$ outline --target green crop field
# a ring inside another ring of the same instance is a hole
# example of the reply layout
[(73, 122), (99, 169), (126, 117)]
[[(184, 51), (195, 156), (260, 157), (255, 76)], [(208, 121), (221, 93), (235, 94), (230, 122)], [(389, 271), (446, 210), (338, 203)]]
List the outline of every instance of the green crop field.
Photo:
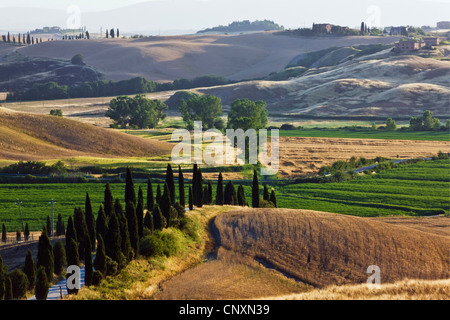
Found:
[[(279, 207), (308, 209), (361, 216), (414, 215), (425, 215), (446, 212), (450, 212), (450, 160), (444, 160), (424, 161), (413, 164), (402, 166), (370, 176), (363, 176), (350, 181), (335, 183), (308, 183), (294, 184), (283, 181), (272, 180), (268, 183), (269, 191), (274, 187)], [(39, 230), (51, 212), (50, 200), (55, 199), (55, 220), (57, 214), (61, 213), (65, 222), (76, 206), (84, 207), (85, 193), (89, 192), (95, 214), (102, 203), (105, 185), (100, 183), (61, 183), (59, 184), (0, 184), (0, 223), (5, 223), (8, 231), (14, 231), (21, 226), (19, 211), (16, 202), (19, 198), (22, 203), (21, 207), (24, 223), (28, 223), (31, 230)], [(124, 183), (112, 183), (111, 188), (114, 197), (124, 200)], [(251, 204), (251, 181), (234, 181), (236, 188), (239, 183), (243, 183), (247, 201)], [(146, 198), (146, 182), (135, 182), (136, 190), (142, 186)], [(215, 199), (215, 181), (213, 187), (213, 199)], [(186, 181), (186, 200), (188, 193), (188, 185)], [(156, 194), (156, 182), (152, 188)], [(262, 195), (262, 182), (260, 190)]]
[(398, 131), (372, 131), (368, 129), (367, 131), (336, 128), (303, 128), (305, 129), (284, 130), (280, 130), (279, 135), (281, 136), (296, 137), (313, 137), (336, 138), (347, 138), (370, 139), (388, 139), (411, 140), (419, 140), (442, 141), (450, 141), (450, 131), (425, 131), (419, 132), (396, 130)]
[(435, 214), (442, 210), (448, 213), (450, 209), (450, 160), (436, 160), (434, 161), (425, 161), (410, 165), (400, 167), (374, 175), (361, 177), (357, 179), (345, 182), (320, 184), (316, 183), (290, 184), (275, 186), (278, 202), (280, 207), (309, 209), (362, 216), (407, 215), (420, 215)]

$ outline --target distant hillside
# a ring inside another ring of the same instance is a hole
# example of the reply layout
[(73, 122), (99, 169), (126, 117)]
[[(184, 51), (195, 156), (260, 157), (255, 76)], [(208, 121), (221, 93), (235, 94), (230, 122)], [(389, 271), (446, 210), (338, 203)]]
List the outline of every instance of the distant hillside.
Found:
[(395, 37), (380, 37), (368, 36), (329, 38), (292, 37), (279, 35), (275, 32), (258, 32), (254, 33), (233, 35), (199, 35), (148, 37), (140, 39), (99, 39), (68, 41), (51, 41), (17, 49), (20, 54), (27, 57), (34, 57), (70, 60), (75, 54), (82, 54), (85, 63), (104, 75), (105, 80), (124, 80), (136, 77), (142, 77), (148, 80), (165, 82), (183, 78), (190, 79), (205, 75), (216, 75), (232, 80), (252, 79), (264, 77), (271, 73), (283, 70), (292, 59), (302, 53), (326, 49), (330, 47), (354, 46), (365, 44), (392, 43), (399, 39)]
[(267, 31), (271, 31), (284, 30), (284, 27), (279, 25), (274, 22), (269, 20), (265, 20), (261, 21), (258, 20), (251, 22), (248, 19), (243, 21), (235, 21), (231, 23), (226, 26), (221, 25), (216, 27), (204, 29), (197, 32), (198, 34), (205, 33), (223, 33), (244, 32)]
[[(252, 81), (218, 87), (199, 89), (198, 92), (219, 96), (224, 104), (230, 105), (235, 99), (244, 98), (255, 100), (263, 100), (267, 102), (269, 112), (280, 114), (316, 116), (399, 116), (406, 117), (421, 114), (428, 108), (437, 116), (446, 117), (450, 116), (450, 111), (448, 79), (450, 62), (410, 55), (398, 55), (390, 53), (390, 49), (359, 57), (359, 51), (351, 48), (322, 51), (312, 59), (313, 54), (303, 54), (289, 64), (290, 68), (269, 77), (265, 80)], [(284, 75), (284, 81), (268, 81), (273, 79), (282, 80)]]
[(39, 160), (78, 156), (119, 157), (130, 157), (134, 156), (149, 157), (170, 153), (172, 146), (167, 143), (140, 138), (110, 129), (106, 129), (55, 116), (31, 114), (7, 111), (0, 108), (0, 159), (13, 160)]
[(99, 81), (101, 78), (101, 74), (93, 68), (86, 65), (74, 65), (68, 60), (65, 61), (60, 59), (44, 58), (35, 57), (35, 58), (24, 57), (19, 54), (11, 54), (4, 58), (5, 62), (0, 62), (0, 91), (10, 91), (23, 90), (29, 88), (36, 83), (43, 83), (52, 81), (64, 85), (73, 85), (88, 82)]

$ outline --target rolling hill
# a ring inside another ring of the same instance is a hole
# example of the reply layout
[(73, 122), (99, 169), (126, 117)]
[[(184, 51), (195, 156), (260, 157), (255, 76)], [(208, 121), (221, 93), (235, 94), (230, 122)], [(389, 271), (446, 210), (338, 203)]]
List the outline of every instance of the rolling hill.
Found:
[(381, 43), (393, 43), (399, 39), (395, 37), (296, 37), (282, 35), (272, 32), (251, 33), (253, 34), (231, 35), (197, 35), (175, 36), (148, 37), (137, 39), (97, 39), (73, 41), (55, 41), (45, 42), (19, 49), (19, 53), (27, 57), (39, 57), (63, 59), (68, 60), (78, 53), (83, 55), (85, 63), (104, 74), (106, 80), (122, 80), (138, 76), (157, 81), (171, 81), (182, 78), (190, 79), (207, 74), (213, 74), (233, 80), (252, 79), (266, 76), (272, 72), (282, 70), (296, 56), (302, 53), (324, 49), (335, 46), (348, 46)]
[[(217, 87), (199, 89), (197, 92), (219, 96), (225, 104), (229, 104), (236, 99), (245, 98), (256, 100), (263, 100), (267, 102), (269, 112), (289, 115), (326, 116), (401, 116), (408, 118), (412, 115), (419, 115), (428, 109), (437, 115), (446, 117), (450, 116), (448, 77), (450, 68), (450, 62), (432, 59), (411, 55), (396, 55), (385, 50), (379, 53), (358, 58), (353, 58), (331, 66), (319, 66), (308, 69), (299, 76), (283, 81), (252, 81)], [(318, 58), (317, 63), (327, 63), (322, 59)]]
[(406, 279), (421, 279), (430, 280), (450, 278), (448, 252), (450, 237), (436, 234), (398, 225), (394, 225), (371, 219), (315, 211), (282, 209), (254, 209), (228, 212), (215, 217), (215, 225), (221, 245), (226, 249), (248, 255), (267, 265), (275, 268), (308, 284), (318, 287), (333, 285), (356, 284), (365, 283), (368, 277), (366, 270), (372, 264), (381, 268), (381, 283), (390, 283)]
[(167, 143), (137, 137), (109, 129), (102, 128), (59, 117), (44, 115), (36, 115), (9, 111), (0, 108), (0, 159), (9, 160), (37, 160), (54, 159), (78, 156), (115, 157), (151, 157), (170, 153), (172, 146)]

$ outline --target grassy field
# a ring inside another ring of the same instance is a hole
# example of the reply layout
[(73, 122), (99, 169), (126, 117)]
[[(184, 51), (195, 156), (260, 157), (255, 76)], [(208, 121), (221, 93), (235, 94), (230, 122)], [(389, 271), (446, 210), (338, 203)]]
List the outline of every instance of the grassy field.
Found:
[(425, 215), (431, 213), (435, 210), (444, 210), (449, 213), (450, 205), (450, 160), (436, 160), (434, 161), (425, 161), (410, 165), (397, 167), (391, 170), (345, 182), (320, 184), (316, 183), (290, 184), (275, 186), (279, 207), (307, 209), (363, 216), (404, 215)]
[(303, 128), (305, 129), (284, 130), (280, 130), (279, 135), (289, 137), (312, 137), (347, 138), (378, 139), (413, 140), (447, 141), (450, 141), (450, 135), (449, 131), (427, 131), (417, 132), (397, 130), (398, 131), (381, 131), (383, 130), (371, 131), (368, 127), (367, 131), (338, 128)]
[[(337, 183), (307, 183), (295, 184), (273, 180), (267, 182), (269, 189), (274, 188), (277, 196), (278, 206), (283, 208), (306, 209), (362, 216), (419, 215), (435, 214), (445, 210), (448, 214), (450, 207), (450, 160), (434, 160), (403, 166), (369, 176), (362, 176), (354, 180)], [(55, 217), (60, 212), (65, 221), (73, 212), (75, 206), (84, 207), (85, 193), (89, 193), (95, 213), (103, 200), (105, 184), (99, 183), (83, 183), (77, 184), (62, 183), (58, 184), (0, 184), (0, 221), (7, 226), (8, 231), (13, 231), (21, 227), (18, 207), (15, 203), (18, 198), (22, 201), (21, 207), (24, 223), (28, 223), (32, 230), (39, 230), (47, 217), (51, 212), (50, 200), (55, 199)], [(124, 196), (124, 183), (112, 183), (111, 188), (114, 196), (122, 200)], [(251, 181), (234, 181), (235, 187), (241, 182), (244, 186), (247, 202), (251, 204)], [(142, 185), (145, 197), (147, 187), (145, 181), (135, 182), (136, 190)], [(215, 183), (213, 183), (213, 199), (215, 199)], [(186, 182), (186, 199), (188, 192), (188, 182)], [(156, 183), (152, 189), (156, 194)]]

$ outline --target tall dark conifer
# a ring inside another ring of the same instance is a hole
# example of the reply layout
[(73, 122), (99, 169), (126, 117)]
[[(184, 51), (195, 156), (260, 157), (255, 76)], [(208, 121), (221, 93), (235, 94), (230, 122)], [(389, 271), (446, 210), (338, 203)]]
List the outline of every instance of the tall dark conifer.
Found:
[(109, 218), (108, 231), (105, 240), (105, 251), (106, 255), (110, 257), (111, 259), (115, 261), (120, 265), (121, 259), (121, 239), (120, 232), (119, 223), (115, 214), (114, 214)]
[(254, 171), (252, 189), (252, 207), (255, 208), (259, 207), (259, 197), (260, 199), (259, 190), (259, 184), (256, 169)]
[(131, 171), (129, 167), (127, 167), (126, 177), (125, 196), (125, 205), (127, 205), (129, 201), (130, 202), (136, 207), (136, 194), (135, 192), (133, 179)]
[(33, 258), (32, 253), (30, 249), (29, 248), (25, 259), (24, 270), (24, 272), (26, 275), (28, 279), (28, 289), (30, 290), (34, 287), (35, 283), (36, 269), (36, 265)]
[(178, 168), (179, 173), (178, 177), (179, 185), (179, 203), (183, 208), (186, 206), (185, 195), (184, 176), (180, 165)]
[(196, 204), (199, 208), (203, 206), (203, 181), (201, 169), (199, 168), (197, 171), (196, 184), (196, 188), (197, 194), (196, 196), (197, 200), (197, 204)]
[(270, 197), (267, 185), (265, 183), (264, 185), (263, 194), (263, 198), (265, 201), (269, 201), (269, 197)]
[(270, 201), (275, 205), (273, 206), (277, 207), (277, 202), (276, 195), (274, 189), (272, 189), (270, 196)]
[(144, 208), (144, 203), (143, 192), (141, 186), (139, 186), (138, 196), (138, 200), (136, 210), (136, 215), (138, 226), (138, 230), (139, 238), (142, 238), (143, 236), (143, 228)]
[(84, 260), (84, 255), (86, 244), (88, 240), (90, 241), (84, 213), (82, 209), (80, 207), (76, 207), (74, 210), (74, 223), (76, 231), (78, 241), (79, 251), (79, 256), (81, 260)]
[(152, 213), (154, 229), (157, 230), (161, 230), (167, 226), (167, 224), (166, 220), (162, 214), (160, 209), (159, 204), (156, 203), (154, 209)]
[(188, 198), (189, 203), (189, 210), (193, 210), (193, 193), (192, 188), (193, 187), (189, 186), (189, 195), (188, 193), (189, 199)]
[(238, 201), (236, 191), (234, 185), (232, 181), (230, 181), (226, 184), (225, 188), (224, 197), (224, 204), (227, 205), (235, 205), (237, 202)]
[(147, 185), (147, 210), (151, 212), (153, 210), (154, 204), (154, 199), (152, 183), (150, 178), (148, 178)]
[(159, 203), (160, 208), (162, 214), (166, 220), (167, 224), (167, 227), (170, 227), (172, 224), (170, 212), (172, 206), (171, 203), (169, 187), (168, 186), (166, 182), (164, 186), (164, 191), (160, 202)]
[(106, 273), (106, 267), (107, 269), (106, 260), (105, 245), (102, 237), (101, 234), (97, 234), (97, 246), (96, 255), (94, 261), (94, 266), (95, 270), (101, 272), (105, 277)]
[(110, 186), (108, 182), (105, 187), (104, 196), (104, 208), (105, 214), (107, 218), (111, 216), (113, 214), (114, 210), (114, 201)]
[(38, 242), (37, 268), (43, 266), (50, 282), (53, 280), (54, 267), (54, 263), (53, 248), (48, 237), (46, 228), (44, 227)]
[(224, 193), (223, 180), (222, 173), (219, 173), (218, 181), (217, 185), (216, 194), (216, 205), (223, 205), (224, 203)]
[(88, 230), (89, 238), (91, 241), (91, 249), (95, 250), (96, 239), (95, 222), (95, 217), (94, 217), (90, 198), (88, 193), (86, 193), (85, 206), (85, 216), (87, 228)]
[(167, 165), (166, 176), (165, 181), (168, 187), (172, 207), (175, 203), (175, 190), (174, 177), (172, 168), (170, 164)]
[(198, 176), (198, 167), (197, 163), (194, 163), (193, 168), (192, 186), (193, 204), (197, 206), (197, 196), (198, 190), (197, 192), (198, 182), (197, 184)]
[(67, 227), (65, 240), (66, 242), (66, 253), (68, 250), (68, 246), (71, 240), (73, 239), (76, 243), (78, 242), (77, 237), (77, 235), (74, 223), (72, 216), (69, 216), (68, 221)]
[(238, 205), (241, 206), (245, 206), (246, 204), (244, 188), (242, 185), (239, 185), (238, 190), (237, 196), (238, 198)]
[(101, 235), (103, 239), (106, 237), (107, 231), (107, 225), (106, 216), (102, 205), (100, 205), (96, 221), (96, 233), (97, 235)]
[(130, 240), (131, 246), (134, 252), (133, 257), (137, 257), (139, 252), (139, 242), (138, 225), (136, 215), (136, 209), (133, 203), (134, 202), (128, 202), (126, 205), (126, 215)]
[(85, 255), (84, 253), (85, 259), (85, 286), (91, 286), (93, 282), (93, 272), (94, 272), (93, 268), (92, 253), (90, 244), (91, 240), (87, 245), (85, 249)]
[(162, 195), (161, 192), (161, 188), (159, 184), (158, 184), (157, 188), (156, 197), (156, 203), (158, 204), (161, 200)]

